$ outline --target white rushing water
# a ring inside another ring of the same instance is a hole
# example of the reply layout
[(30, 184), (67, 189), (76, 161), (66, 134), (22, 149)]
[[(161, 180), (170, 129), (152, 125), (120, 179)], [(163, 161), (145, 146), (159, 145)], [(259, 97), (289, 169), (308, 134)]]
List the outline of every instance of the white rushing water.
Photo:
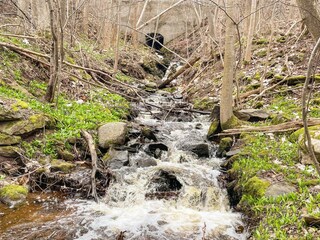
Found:
[[(193, 115), (193, 122), (177, 122), (167, 114), (163, 115), (169, 120), (156, 120), (150, 111), (159, 112), (155, 109), (142, 109), (140, 115), (135, 121), (141, 125), (155, 128), (158, 141), (168, 146), (168, 151), (163, 151), (160, 157), (152, 159), (157, 162), (157, 166), (139, 167), (125, 166), (119, 169), (113, 169), (116, 179), (110, 185), (102, 202), (98, 204), (93, 202), (81, 201), (70, 205), (78, 205), (78, 210), (73, 214), (83, 219), (76, 234), (75, 238), (80, 240), (97, 239), (117, 239), (122, 233), (125, 239), (155, 239), (159, 240), (188, 239), (246, 239), (246, 233), (237, 233), (236, 229), (243, 225), (240, 214), (232, 211), (229, 206), (226, 190), (220, 188), (217, 178), (220, 174), (219, 167), (222, 160), (215, 157), (215, 146), (211, 145), (205, 138), (209, 125), (208, 117)], [(202, 142), (209, 145), (209, 157), (200, 157), (182, 147), (195, 142)], [(130, 154), (130, 162), (134, 162), (139, 159), (151, 158), (142, 149), (138, 153)], [(158, 96), (147, 100), (164, 106), (169, 104), (167, 98)]]

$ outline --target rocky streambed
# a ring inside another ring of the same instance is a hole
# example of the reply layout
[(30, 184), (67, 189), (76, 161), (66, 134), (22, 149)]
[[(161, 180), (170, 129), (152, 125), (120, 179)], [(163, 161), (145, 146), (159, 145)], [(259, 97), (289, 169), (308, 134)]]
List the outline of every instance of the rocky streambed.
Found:
[[(189, 105), (181, 99), (181, 94), (173, 95), (164, 91), (159, 91), (136, 105), (138, 115), (131, 124), (113, 123), (101, 127), (98, 131), (100, 150), (105, 152), (99, 161), (104, 170), (97, 173), (97, 190), (101, 197), (99, 204), (89, 200), (82, 200), (78, 198), (67, 199), (63, 196), (43, 193), (28, 198), (24, 206), (16, 209), (0, 209), (2, 213), (0, 220), (2, 239), (10, 239), (14, 236), (20, 239), (246, 239), (246, 235), (240, 214), (234, 212), (230, 209), (226, 190), (219, 186), (218, 178), (220, 174), (219, 167), (223, 159), (215, 158), (217, 147), (205, 139), (210, 125), (209, 116), (180, 109), (188, 109)], [(70, 173), (64, 173), (65, 184), (58, 175), (48, 174), (42, 176), (43, 184), (47, 189), (55, 189), (50, 187), (50, 183), (59, 183), (60, 189), (76, 189), (73, 194), (91, 191), (87, 188), (90, 177), (90, 168), (84, 167)], [(78, 189), (81, 184), (86, 187)], [(115, 138), (110, 142), (110, 136)]]

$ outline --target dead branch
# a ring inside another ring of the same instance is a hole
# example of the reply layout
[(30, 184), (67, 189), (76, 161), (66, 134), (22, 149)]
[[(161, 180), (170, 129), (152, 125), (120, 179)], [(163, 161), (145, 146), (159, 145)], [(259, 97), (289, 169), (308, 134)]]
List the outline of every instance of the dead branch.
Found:
[[(299, 129), (303, 127), (303, 121), (301, 120), (295, 120), (297, 121), (293, 121), (279, 124), (270, 126), (252, 127), (246, 127), (234, 129), (229, 129), (225, 130), (221, 133), (214, 135), (217, 136), (222, 136), (235, 135), (243, 133), (254, 132), (274, 133), (279, 132), (277, 133), (284, 132), (293, 131)], [(313, 118), (315, 119), (310, 119), (307, 121), (307, 125), (310, 126), (319, 125), (320, 123), (320, 119), (318, 118)]]
[(97, 161), (98, 159), (95, 145), (94, 141), (92, 137), (87, 131), (83, 130), (81, 130), (81, 136), (85, 139), (87, 143), (89, 148), (92, 161), (92, 165), (91, 184), (91, 195), (95, 200), (98, 204), (99, 200), (96, 188), (96, 182), (95, 178), (97, 170)]
[(14, 34), (0, 33), (1, 36), (12, 37), (20, 38), (31, 39), (41, 39), (41, 37), (34, 36), (18, 35)]
[(174, 74), (166, 80), (159, 85), (160, 90), (161, 89), (163, 88), (183, 73), (188, 69), (194, 65), (200, 58), (200, 56), (196, 55), (198, 56), (193, 57), (189, 62), (188, 60), (188, 64), (186, 64), (181, 68)]
[(312, 72), (316, 69), (317, 65), (316, 66), (315, 62), (317, 59), (317, 53), (319, 52), (320, 46), (320, 38), (319, 38), (311, 54), (308, 64), (307, 74), (303, 89), (302, 102), (302, 114), (304, 130), (305, 137), (307, 141), (306, 145), (309, 155), (313, 162), (317, 171), (317, 172), (320, 177), (320, 165), (316, 157), (313, 147), (310, 134), (308, 127), (307, 117), (308, 117), (309, 104), (311, 97), (312, 92), (312, 88), (314, 84), (314, 79), (312, 76)]

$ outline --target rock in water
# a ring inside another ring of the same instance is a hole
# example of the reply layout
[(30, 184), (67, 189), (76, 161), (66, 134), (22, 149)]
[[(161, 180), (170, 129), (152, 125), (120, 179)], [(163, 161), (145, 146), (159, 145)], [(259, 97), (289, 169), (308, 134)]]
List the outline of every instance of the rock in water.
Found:
[(98, 129), (98, 136), (99, 146), (102, 148), (108, 148), (112, 145), (120, 145), (125, 143), (125, 139), (127, 131), (127, 124), (123, 122), (115, 122), (113, 123), (109, 123), (105, 124)]

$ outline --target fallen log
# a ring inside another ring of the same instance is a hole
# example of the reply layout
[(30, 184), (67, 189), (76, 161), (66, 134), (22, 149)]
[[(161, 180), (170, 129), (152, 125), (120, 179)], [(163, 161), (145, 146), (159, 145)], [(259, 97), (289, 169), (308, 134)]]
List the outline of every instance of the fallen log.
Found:
[(96, 149), (93, 138), (92, 137), (87, 131), (81, 130), (81, 135), (86, 141), (88, 145), (90, 151), (92, 162), (91, 184), (91, 195), (95, 200), (98, 204), (99, 200), (99, 198), (97, 193), (96, 184), (96, 173), (98, 168), (97, 165), (97, 161), (98, 159)]
[(193, 66), (200, 58), (200, 56), (196, 56), (194, 57), (186, 64), (182, 67), (175, 73), (163, 82), (157, 87), (160, 89), (165, 88), (165, 86), (169, 84), (169, 83), (175, 79), (183, 73), (189, 68)]
[[(303, 127), (303, 121), (301, 120), (295, 120), (297, 121), (293, 121), (270, 126), (252, 127), (245, 127), (234, 129), (229, 129), (225, 130), (221, 133), (214, 135), (217, 136), (224, 136), (237, 135), (243, 133), (255, 132), (272, 133), (277, 133), (292, 131), (297, 130)], [(320, 125), (320, 119), (318, 118), (308, 119), (308, 126)]]

